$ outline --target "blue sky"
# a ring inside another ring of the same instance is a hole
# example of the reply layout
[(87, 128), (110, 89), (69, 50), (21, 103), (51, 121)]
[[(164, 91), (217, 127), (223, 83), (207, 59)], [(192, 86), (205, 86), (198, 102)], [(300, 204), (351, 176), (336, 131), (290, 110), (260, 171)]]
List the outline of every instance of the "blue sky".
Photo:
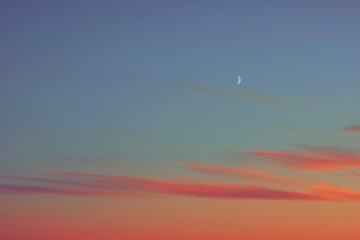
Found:
[[(101, 156), (142, 161), (161, 159), (190, 160), (198, 158), (215, 160), (226, 151), (245, 152), (254, 148), (281, 150), (292, 144), (326, 145), (345, 144), (353, 141), (353, 137), (338, 133), (342, 128), (359, 122), (359, 71), (357, 67), (359, 60), (359, 31), (354, 31), (359, 22), (356, 12), (356, 2), (328, 2), (318, 1), (296, 3), (257, 1), (192, 2), (146, 1), (107, 1), (103, 3), (78, 1), (47, 2), (3, 1), (1, 27), (4, 34), (2, 47), (1, 118), (0, 124), (2, 135), (4, 165), (42, 165), (49, 155)], [(287, 99), (296, 102), (287, 107), (278, 106), (270, 101), (261, 102), (189, 90), (129, 77), (128, 75), (150, 78), (208, 88), (245, 92)], [(243, 78), (242, 85), (235, 86), (237, 74)], [(290, 128), (297, 128), (305, 132), (300, 133)]]

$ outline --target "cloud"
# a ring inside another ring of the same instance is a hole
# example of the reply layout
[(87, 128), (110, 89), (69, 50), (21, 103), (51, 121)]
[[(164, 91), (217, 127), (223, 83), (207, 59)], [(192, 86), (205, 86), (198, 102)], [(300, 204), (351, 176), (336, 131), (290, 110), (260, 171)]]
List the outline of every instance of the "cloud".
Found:
[[(253, 199), (276, 200), (294, 200), (309, 201), (328, 200), (323, 197), (312, 193), (302, 192), (285, 191), (273, 189), (258, 185), (248, 185), (220, 184), (209, 182), (168, 181), (164, 180), (157, 180), (142, 178), (93, 174), (85, 173), (79, 173), (62, 171), (54, 169), (49, 169), (49, 171), (60, 174), (71, 176), (82, 180), (89, 184), (86, 188), (79, 188), (77, 184), (75, 188), (64, 188), (44, 186), (39, 186), (0, 184), (0, 193), (17, 194), (42, 194), (57, 195), (55, 194), (79, 196), (117, 198), (121, 197), (148, 197), (156, 194), (185, 196), (203, 198), (240, 199)], [(95, 183), (91, 189), (90, 185)], [(104, 186), (101, 188), (98, 186)]]
[[(80, 179), (89, 184), (85, 188), (78, 185), (67, 187), (60, 187), (29, 185), (5, 184), (0, 183), (0, 194), (20, 194), (53, 195), (62, 195), (88, 197), (111, 198), (119, 199), (128, 198), (148, 198), (158, 195), (175, 195), (201, 198), (220, 199), (248, 199), (265, 200), (326, 201), (345, 202), (360, 201), (360, 191), (343, 188), (338, 188), (326, 185), (319, 185), (299, 191), (287, 191), (274, 189), (258, 185), (254, 185), (244, 184), (240, 185), (232, 184), (219, 184), (211, 182), (199, 182), (177, 181), (156, 180), (144, 178), (117, 176), (83, 173), (70, 172), (53, 169), (49, 169), (49, 171), (59, 174), (65, 175)], [(32, 178), (20, 177), (23, 180), (38, 180)]]
[(261, 171), (250, 170), (237, 168), (232, 168), (213, 165), (205, 165), (197, 163), (180, 163), (180, 165), (188, 169), (199, 172), (209, 174), (220, 176), (233, 176), (245, 179), (265, 182), (283, 184), (301, 185), (310, 184), (325, 184), (320, 181), (313, 181), (293, 178), (283, 177), (271, 174), (266, 173)]
[(302, 147), (302, 151), (288, 152), (283, 153), (281, 152), (266, 151), (260, 150), (255, 150), (251, 152), (252, 155), (260, 158), (260, 159), (288, 166), (297, 170), (304, 171), (322, 171), (339, 170), (352, 167), (356, 168), (360, 168), (360, 154), (354, 153), (345, 152), (333, 149), (308, 148)]
[(169, 86), (190, 90), (211, 94), (223, 96), (234, 97), (245, 99), (251, 99), (249, 100), (265, 103), (270, 103), (278, 105), (284, 107), (288, 107), (296, 103), (294, 100), (283, 98), (265, 95), (250, 93), (242, 91), (238, 91), (226, 90), (211, 88), (180, 83), (176, 82), (161, 80), (150, 78), (135, 76), (126, 75), (127, 77), (132, 79), (148, 81)]
[(360, 199), (360, 191), (344, 188), (339, 188), (328, 186), (315, 186), (311, 188), (310, 188), (309, 192), (311, 192), (315, 194), (324, 195), (330, 197), (339, 201), (359, 201)]
[(183, 182), (185, 181), (175, 182), (155, 180), (131, 177), (116, 176), (81, 173), (67, 172), (54, 169), (49, 170), (58, 173), (89, 178), (93, 180), (99, 181), (112, 187), (132, 192), (152, 193), (189, 196), (204, 198), (216, 198), (239, 199), (262, 199), (285, 200), (324, 200), (323, 197), (311, 194), (299, 192), (282, 191), (268, 188), (257, 185), (243, 185), (221, 184), (211, 183)]
[(347, 127), (341, 130), (343, 132), (351, 133), (356, 134), (360, 134), (360, 123), (359, 125), (355, 125)]
[(72, 181), (66, 180), (53, 179), (47, 178), (29, 177), (16, 176), (0, 175), (0, 179), (4, 179), (21, 181), (30, 182), (37, 182), (60, 185), (76, 185), (84, 187), (94, 187), (94, 185), (90, 185), (86, 183)]
[(297, 127), (287, 125), (282, 123), (278, 123), (277, 126), (280, 128), (290, 131), (299, 133), (304, 134), (308, 133), (308, 131)]
[(93, 197), (113, 198), (136, 197), (140, 196), (139, 194), (135, 194), (131, 193), (116, 191), (110, 191), (88, 190), (72, 188), (62, 188), (56, 187), (38, 186), (22, 185), (4, 184), (0, 184), (0, 194), (35, 194), (58, 195), (70, 195), (74, 196)]

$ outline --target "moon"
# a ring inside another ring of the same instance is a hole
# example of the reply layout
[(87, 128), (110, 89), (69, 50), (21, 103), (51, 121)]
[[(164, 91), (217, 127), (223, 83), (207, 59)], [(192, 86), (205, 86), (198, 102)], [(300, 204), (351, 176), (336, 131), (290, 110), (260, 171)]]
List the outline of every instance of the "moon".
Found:
[(242, 80), (241, 80), (240, 76), (236, 76), (238, 77), (238, 81), (236, 85), (239, 85), (240, 84)]

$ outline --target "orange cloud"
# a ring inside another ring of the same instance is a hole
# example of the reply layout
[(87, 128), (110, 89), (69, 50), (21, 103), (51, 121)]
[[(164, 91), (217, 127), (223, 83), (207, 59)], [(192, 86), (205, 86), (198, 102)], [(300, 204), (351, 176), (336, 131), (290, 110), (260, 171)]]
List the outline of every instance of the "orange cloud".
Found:
[(271, 174), (266, 173), (261, 171), (233, 168), (219, 166), (213, 165), (205, 165), (197, 163), (180, 163), (180, 165), (188, 169), (202, 173), (223, 176), (232, 176), (239, 177), (245, 179), (259, 181), (274, 183), (285, 184), (301, 185), (308, 184), (324, 184), (323, 182), (306, 180), (293, 178), (283, 177)]
[(138, 194), (131, 193), (116, 191), (109, 191), (89, 190), (73, 188), (64, 188), (54, 187), (38, 186), (22, 185), (4, 184), (0, 184), (0, 193), (9, 194), (35, 194), (58, 195), (70, 195), (74, 196), (93, 197), (115, 198), (134, 197), (141, 196)]
[(347, 127), (341, 130), (341, 131), (349, 133), (360, 134), (360, 123), (359, 125), (355, 125)]
[(360, 154), (356, 153), (351, 153), (343, 152), (335, 150), (327, 150), (311, 148), (307, 148), (303, 147), (302, 151), (282, 153), (280, 152), (276, 152), (259, 150), (255, 150), (250, 153), (253, 155), (259, 157), (264, 160), (270, 161), (279, 164), (285, 165), (301, 171), (323, 171), (336, 170), (353, 167), (360, 168)]
[(131, 192), (139, 192), (178, 195), (206, 198), (216, 198), (239, 199), (262, 199), (285, 200), (324, 200), (323, 197), (307, 193), (276, 190), (256, 185), (240, 185), (224, 184), (208, 183), (186, 182), (175, 182), (163, 181), (131, 177), (116, 176), (81, 173), (67, 172), (54, 169), (50, 169), (50, 171), (70, 175), (74, 175), (88, 178), (102, 184), (108, 185), (109, 188), (115, 188)]
[[(0, 183), (0, 194), (30, 194), (53, 195), (63, 195), (89, 197), (114, 198), (120, 198), (137, 197), (148, 198), (155, 194), (174, 195), (204, 198), (239, 199), (280, 200), (311, 201), (360, 201), (360, 191), (341, 188), (337, 188), (326, 185), (318, 185), (302, 191), (286, 191), (273, 189), (258, 185), (248, 185), (220, 184), (209, 182), (194, 182), (155, 180), (143, 178), (80, 173), (62, 171), (51, 168), (52, 172), (74, 176), (79, 178), (88, 185), (81, 186), (75, 182), (74, 186), (67, 187), (37, 186), (26, 184), (27, 185), (5, 184)], [(44, 179), (21, 177), (12, 177), (17, 180), (40, 181), (48, 184), (52, 182), (57, 183), (56, 179)], [(66, 181), (66, 184), (71, 184), (72, 181)], [(12, 176), (7, 176), (8, 181)]]
[[(288, 200), (314, 201), (327, 200), (321, 196), (312, 193), (291, 191), (285, 191), (273, 189), (258, 185), (249, 185), (219, 184), (211, 182), (198, 182), (176, 181), (157, 180), (142, 178), (93, 174), (85, 173), (79, 173), (62, 171), (54, 169), (47, 169), (50, 171), (61, 174), (65, 174), (76, 178), (87, 185), (82, 187), (75, 181), (74, 185), (67, 188), (60, 187), (44, 186), (25, 185), (5, 184), (0, 184), (0, 193), (15, 194), (46, 194), (53, 195), (57, 194), (79, 196), (116, 198), (131, 197), (148, 197), (155, 194), (187, 196), (191, 197), (206, 198), (239, 199)], [(28, 182), (38, 181), (39, 179), (35, 178), (17, 177), (13, 177), (16, 179), (28, 180)], [(41, 179), (48, 185), (52, 182), (57, 183), (57, 180), (52, 181)]]
[(342, 201), (359, 201), (360, 199), (360, 191), (356, 190), (353, 190), (345, 188), (339, 188), (327, 186), (315, 186), (311, 188), (309, 192), (313, 192), (312, 193), (330, 197), (337, 200)]

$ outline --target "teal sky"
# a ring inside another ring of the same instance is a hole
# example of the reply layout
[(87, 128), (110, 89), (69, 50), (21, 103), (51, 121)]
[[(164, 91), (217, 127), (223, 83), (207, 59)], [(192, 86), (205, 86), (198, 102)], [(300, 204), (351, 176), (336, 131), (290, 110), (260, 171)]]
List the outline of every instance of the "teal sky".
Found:
[[(2, 1), (1, 18), (2, 41), (1, 48), (1, 90), (0, 114), (1, 167), (13, 173), (22, 172), (24, 167), (34, 169), (46, 166), (71, 170), (75, 163), (58, 159), (81, 157), (99, 159), (103, 161), (149, 163), (161, 161), (193, 161), (212, 162), (227, 157), (232, 152), (244, 154), (254, 149), (278, 151), (297, 148), (293, 145), (340, 147), (352, 148), (358, 143), (355, 136), (339, 132), (343, 128), (360, 123), (359, 47), (360, 33), (355, 30), (359, 25), (357, 1), (289, 1), (210, 1), (194, 3), (190, 1), (173, 2), (167, 1), (40, 1)], [(149, 78), (201, 87), (263, 95), (285, 99), (290, 103), (285, 107), (270, 99), (259, 101), (242, 97), (235, 97), (190, 89), (141, 79)], [(235, 86), (237, 74), (244, 80), (239, 86)]]

